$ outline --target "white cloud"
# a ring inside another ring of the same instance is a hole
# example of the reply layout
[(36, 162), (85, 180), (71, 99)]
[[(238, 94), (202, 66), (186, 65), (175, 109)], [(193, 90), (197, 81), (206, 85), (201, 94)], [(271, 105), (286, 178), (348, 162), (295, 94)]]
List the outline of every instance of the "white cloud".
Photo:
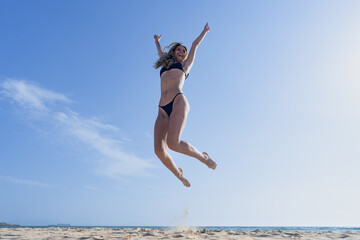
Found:
[(56, 101), (63, 103), (67, 103), (71, 102), (67, 97), (62, 94), (47, 90), (24, 81), (11, 79), (8, 79), (1, 83), (1, 94), (10, 100), (15, 101), (18, 105), (27, 110), (26, 114), (30, 115), (36, 115), (36, 118), (30, 118), (33, 124), (39, 121), (45, 122), (47, 124), (38, 124), (40, 127), (44, 125), (53, 125), (52, 131), (58, 131), (58, 135), (70, 137), (90, 147), (100, 153), (101, 157), (100, 165), (97, 169), (97, 171), (109, 177), (119, 179), (121, 175), (141, 176), (150, 175), (148, 170), (154, 167), (149, 160), (143, 159), (131, 153), (126, 152), (121, 148), (119, 139), (112, 136), (120, 130), (115, 126), (102, 123), (95, 118), (87, 118), (83, 117), (78, 113), (63, 105), (63, 111), (56, 110), (50, 105), (46, 103)]
[(1, 83), (2, 90), (1, 93), (6, 96), (14, 100), (23, 107), (27, 107), (34, 108), (41, 111), (46, 111), (45, 103), (53, 101), (70, 102), (70, 100), (65, 96), (61, 94), (50, 91), (36, 86), (31, 84), (24, 81), (20, 81), (11, 79), (7, 79), (7, 80)]
[(24, 179), (15, 178), (7, 176), (0, 176), (0, 180), (3, 180), (9, 182), (21, 184), (32, 186), (43, 187), (50, 187), (50, 185), (35, 181)]

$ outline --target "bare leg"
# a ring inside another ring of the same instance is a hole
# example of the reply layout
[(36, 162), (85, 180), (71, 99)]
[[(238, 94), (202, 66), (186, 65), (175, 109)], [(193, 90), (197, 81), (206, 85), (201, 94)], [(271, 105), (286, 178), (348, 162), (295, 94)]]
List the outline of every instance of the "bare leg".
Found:
[(169, 122), (169, 118), (165, 115), (159, 110), (159, 113), (155, 123), (154, 134), (154, 146), (155, 152), (158, 157), (167, 168), (182, 182), (185, 186), (190, 187), (190, 184), (187, 179), (183, 176), (183, 172), (182, 169), (178, 168), (177, 167), (173, 161), (171, 157), (166, 150), (167, 146), (166, 141)]
[(180, 139), (181, 134), (185, 126), (189, 109), (187, 101), (184, 95), (179, 95), (175, 100), (172, 113), (169, 120), (167, 143), (170, 149), (183, 154), (193, 157), (197, 159), (212, 169), (215, 169), (217, 165), (209, 156), (206, 152), (202, 153), (189, 143)]

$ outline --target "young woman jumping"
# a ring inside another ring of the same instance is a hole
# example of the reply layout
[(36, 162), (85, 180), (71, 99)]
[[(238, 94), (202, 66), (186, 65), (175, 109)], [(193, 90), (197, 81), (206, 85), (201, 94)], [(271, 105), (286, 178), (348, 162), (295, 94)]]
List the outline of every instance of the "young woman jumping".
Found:
[(188, 112), (189, 112), (189, 104), (185, 96), (182, 91), (182, 88), (194, 61), (197, 48), (205, 36), (210, 30), (207, 23), (201, 34), (192, 44), (189, 55), (186, 48), (182, 43), (176, 42), (169, 45), (170, 50), (166, 53), (162, 48), (159, 42), (162, 36), (154, 35), (156, 47), (159, 55), (159, 59), (154, 65), (155, 70), (162, 66), (160, 71), (161, 83), (161, 96), (159, 104), (159, 108), (154, 130), (154, 149), (157, 156), (162, 162), (186, 187), (190, 187), (189, 181), (184, 177), (183, 170), (177, 167), (167, 151), (167, 147), (172, 150), (193, 157), (197, 159), (212, 169), (215, 169), (217, 165), (206, 152), (202, 153), (189, 143), (180, 139), (181, 134), (185, 126)]

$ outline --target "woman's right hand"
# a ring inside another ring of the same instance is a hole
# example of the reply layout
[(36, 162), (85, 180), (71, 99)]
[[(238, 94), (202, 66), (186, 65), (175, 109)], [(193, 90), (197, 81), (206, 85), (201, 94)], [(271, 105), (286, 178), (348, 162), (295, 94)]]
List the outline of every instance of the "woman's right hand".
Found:
[(156, 41), (160, 41), (160, 40), (162, 36), (162, 34), (159, 36), (155, 34), (154, 37), (154, 38)]

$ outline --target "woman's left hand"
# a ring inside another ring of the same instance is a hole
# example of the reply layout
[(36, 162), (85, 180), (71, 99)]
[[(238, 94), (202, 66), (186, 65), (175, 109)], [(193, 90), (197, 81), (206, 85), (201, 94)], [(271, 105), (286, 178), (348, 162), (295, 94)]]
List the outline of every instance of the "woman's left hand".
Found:
[(207, 32), (205, 33), (210, 32), (210, 28), (209, 27), (207, 22), (204, 28), (204, 32)]

